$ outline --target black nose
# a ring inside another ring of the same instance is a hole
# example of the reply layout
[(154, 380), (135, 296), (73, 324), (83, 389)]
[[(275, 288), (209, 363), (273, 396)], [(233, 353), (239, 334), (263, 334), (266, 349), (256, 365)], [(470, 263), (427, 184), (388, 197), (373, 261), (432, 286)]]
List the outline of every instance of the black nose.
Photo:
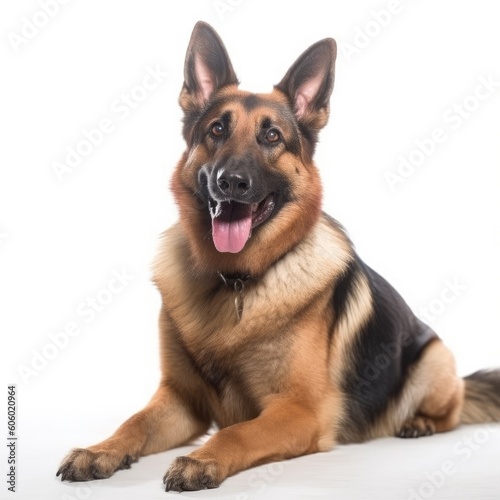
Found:
[(244, 171), (241, 171), (221, 169), (218, 173), (217, 178), (217, 185), (223, 194), (229, 196), (243, 196), (250, 190), (252, 182), (248, 173)]

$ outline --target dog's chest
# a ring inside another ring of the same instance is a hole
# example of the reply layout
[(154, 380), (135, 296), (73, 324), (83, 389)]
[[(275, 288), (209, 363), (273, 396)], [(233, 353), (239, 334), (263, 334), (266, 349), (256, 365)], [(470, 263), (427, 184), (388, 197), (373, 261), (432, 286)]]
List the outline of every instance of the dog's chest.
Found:
[(256, 417), (260, 411), (262, 402), (265, 397), (279, 392), (283, 382), (286, 378), (289, 362), (290, 349), (292, 345), (292, 338), (285, 334), (269, 331), (268, 335), (260, 339), (250, 338), (228, 347), (223, 337), (232, 335), (232, 330), (222, 330), (217, 333), (217, 338), (200, 339), (194, 344), (187, 341), (186, 346), (195, 369), (211, 390), (210, 402), (214, 416), (220, 426), (225, 426)]

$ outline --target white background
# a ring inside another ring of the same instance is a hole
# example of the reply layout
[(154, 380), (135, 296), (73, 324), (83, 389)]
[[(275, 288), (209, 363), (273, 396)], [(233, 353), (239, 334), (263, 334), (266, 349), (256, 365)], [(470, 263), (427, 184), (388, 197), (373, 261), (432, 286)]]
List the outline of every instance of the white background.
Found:
[[(201, 19), (211, 23), (224, 39), (243, 89), (269, 91), (303, 50), (322, 37), (333, 36), (340, 45), (329, 126), (322, 132), (316, 158), (324, 182), (324, 209), (346, 226), (362, 258), (390, 281), (418, 314), (431, 305), (436, 312), (431, 324), (455, 353), (460, 374), (500, 364), (499, 319), (500, 237), (500, 101), (498, 84), (460, 124), (445, 120), (455, 105), (474, 105), (474, 92), (482, 79), (500, 82), (498, 3), (493, 0), (456, 1), (400, 0), (398, 11), (385, 21), (374, 19), (391, 1), (264, 1), (260, 0), (180, 1), (69, 1), (28, 41), (17, 46), (24, 24), (42, 10), (36, 1), (3, 2), (0, 15), (2, 77), (0, 81), (0, 321), (3, 385), (17, 383), (19, 408), (19, 498), (44, 498), (85, 497), (83, 492), (53, 480), (60, 459), (70, 447), (90, 444), (107, 436), (123, 420), (146, 403), (159, 378), (156, 325), (160, 299), (150, 280), (150, 266), (162, 231), (177, 220), (176, 209), (168, 188), (170, 175), (183, 149), (177, 98), (181, 87), (184, 55), (194, 22)], [(58, 179), (52, 167), (84, 138), (83, 131), (96, 128), (102, 119), (112, 120), (114, 128), (73, 171)], [(408, 158), (417, 147), (415, 141), (430, 138), (435, 127), (444, 129), (446, 140), (392, 191), (384, 173), (397, 170), (400, 155)], [(78, 312), (89, 297), (102, 296), (115, 269), (134, 278), (91, 320)], [(166, 73), (158, 87), (140, 95), (143, 100), (128, 114), (115, 103), (141, 83), (150, 67)], [(158, 483), (174, 452), (166, 458), (150, 457), (144, 463), (155, 465), (154, 475), (143, 472), (151, 492), (161, 492)], [(50, 350), (50, 335), (61, 331), (72, 321), (81, 329), (60, 351)], [(53, 359), (38, 362), (36, 373), (24, 378), (19, 373), (45, 350)], [(460, 284), (459, 293), (446, 293), (448, 304), (439, 298), (450, 281)], [(120, 495), (142, 495), (137, 477)], [(92, 498), (111, 498), (112, 490), (93, 486)], [(250, 488), (251, 498), (260, 496), (259, 488)], [(370, 33), (362, 48), (362, 30)], [(247, 480), (233, 498), (248, 488)], [(357, 51), (348, 55), (347, 44)]]

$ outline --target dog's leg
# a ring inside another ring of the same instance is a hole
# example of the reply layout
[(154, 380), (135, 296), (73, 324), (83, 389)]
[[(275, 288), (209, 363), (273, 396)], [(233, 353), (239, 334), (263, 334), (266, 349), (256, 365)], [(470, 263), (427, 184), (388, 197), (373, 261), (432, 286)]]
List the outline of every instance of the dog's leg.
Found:
[(317, 417), (306, 405), (282, 398), (276, 398), (257, 418), (222, 429), (200, 448), (187, 456), (176, 458), (163, 479), (167, 490), (197, 490), (216, 487), (228, 476), (257, 464), (294, 457), (318, 451), (317, 441), (319, 437)]
[[(57, 475), (61, 475), (62, 480), (79, 481), (106, 478), (112, 475), (116, 470), (127, 468), (141, 456), (164, 451), (183, 444), (207, 431), (211, 421), (203, 407), (203, 403), (205, 395), (204, 388), (186, 356), (185, 351), (179, 343), (173, 328), (163, 308), (160, 317), (160, 338), (163, 378), (158, 390), (145, 408), (130, 418), (108, 439), (98, 444), (85, 449), (74, 449), (63, 461)], [(196, 401), (197, 406), (196, 412), (188, 401)]]
[(414, 390), (415, 394), (423, 394), (419, 401), (416, 414), (406, 420), (397, 435), (401, 437), (416, 437), (433, 434), (435, 432), (443, 432), (453, 429), (459, 424), (464, 398), (464, 384), (462, 379), (457, 376), (454, 358), (450, 350), (440, 341), (434, 341), (425, 351), (409, 381), (410, 390)]
[(108, 439), (98, 444), (85, 449), (73, 449), (63, 461), (57, 473), (63, 480), (76, 481), (83, 481), (106, 478), (110, 476), (117, 470), (127, 468), (141, 456), (163, 451), (182, 444), (199, 435), (203, 434), (208, 428), (208, 423), (198, 420), (171, 388), (166, 385), (161, 385), (148, 405), (141, 411), (131, 417)]

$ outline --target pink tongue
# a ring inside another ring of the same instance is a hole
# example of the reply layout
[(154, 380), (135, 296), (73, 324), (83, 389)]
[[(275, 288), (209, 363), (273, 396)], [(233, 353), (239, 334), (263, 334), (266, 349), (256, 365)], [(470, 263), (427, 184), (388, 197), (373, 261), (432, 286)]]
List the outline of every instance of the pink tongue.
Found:
[(219, 252), (223, 252), (238, 253), (243, 249), (250, 235), (252, 220), (252, 206), (246, 204), (225, 202), (221, 204), (219, 215), (212, 218), (212, 234), (214, 245)]

